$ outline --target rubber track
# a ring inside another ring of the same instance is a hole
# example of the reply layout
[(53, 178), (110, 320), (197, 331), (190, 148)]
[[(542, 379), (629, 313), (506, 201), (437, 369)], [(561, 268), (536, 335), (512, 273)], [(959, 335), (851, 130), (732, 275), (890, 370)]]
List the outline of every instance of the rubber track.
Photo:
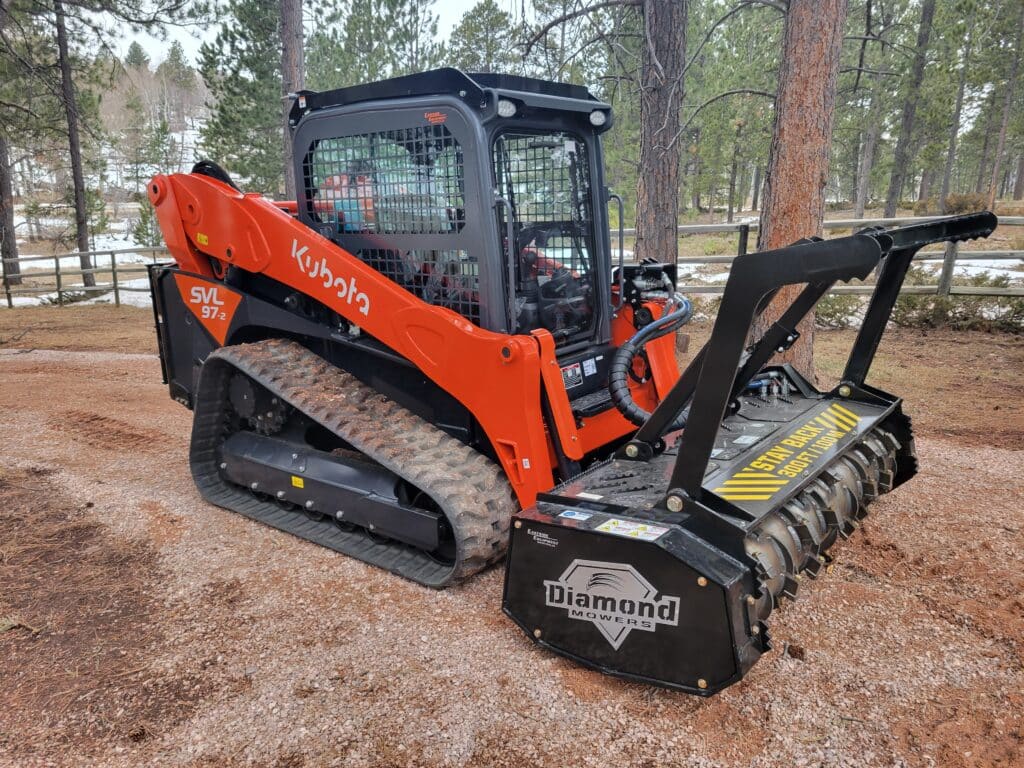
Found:
[[(296, 343), (279, 339), (220, 348), (209, 356), (203, 366), (197, 391), (190, 456), (192, 475), (205, 500), (387, 570), (424, 585), (439, 588), (468, 577), (501, 558), (507, 546), (510, 516), (519, 509), (503, 471), (492, 461)], [(424, 552), (403, 543), (374, 540), (362, 529), (344, 531), (327, 518), (317, 521), (298, 510), (285, 509), (224, 480), (219, 474), (219, 447), (229, 432), (228, 382), (237, 370), (243, 373), (375, 461), (427, 493), (441, 506), (456, 537), (455, 564), (442, 564)]]

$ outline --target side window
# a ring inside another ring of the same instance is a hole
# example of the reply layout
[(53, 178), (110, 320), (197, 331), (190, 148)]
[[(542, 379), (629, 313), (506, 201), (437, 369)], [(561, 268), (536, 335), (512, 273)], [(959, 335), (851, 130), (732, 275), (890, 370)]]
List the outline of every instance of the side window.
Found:
[(419, 127), (324, 139), (315, 142), (307, 155), (305, 180), (314, 218), (331, 225), (337, 233), (418, 234), (446, 234), (459, 231), (465, 223), (463, 161), (461, 147), (444, 125), (428, 125)]

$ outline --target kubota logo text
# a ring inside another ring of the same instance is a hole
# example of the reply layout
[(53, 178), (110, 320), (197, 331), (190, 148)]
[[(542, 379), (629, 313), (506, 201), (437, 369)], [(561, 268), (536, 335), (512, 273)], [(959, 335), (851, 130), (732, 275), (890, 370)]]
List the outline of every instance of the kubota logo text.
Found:
[(339, 299), (346, 299), (348, 304), (356, 304), (358, 311), (365, 315), (369, 315), (370, 307), (370, 297), (365, 293), (358, 290), (355, 277), (335, 276), (329, 267), (325, 257), (314, 258), (310, 251), (308, 246), (299, 246), (297, 240), (293, 238), (292, 251), (292, 257), (306, 276), (312, 280), (320, 282), (327, 289), (335, 288)]
[(633, 629), (654, 632), (658, 625), (678, 626), (680, 597), (659, 595), (654, 587), (629, 564), (575, 559), (556, 581), (544, 580), (546, 606), (567, 610), (570, 618), (592, 622), (614, 649), (618, 649)]
[(227, 320), (227, 315), (223, 308), (225, 304), (224, 300), (220, 297), (216, 286), (196, 286), (190, 288), (189, 304), (197, 305), (201, 319), (208, 319)]

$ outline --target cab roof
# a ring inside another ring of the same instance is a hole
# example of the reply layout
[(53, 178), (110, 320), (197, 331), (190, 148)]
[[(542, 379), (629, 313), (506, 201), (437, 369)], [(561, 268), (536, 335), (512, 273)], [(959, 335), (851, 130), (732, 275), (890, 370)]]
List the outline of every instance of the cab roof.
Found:
[(582, 112), (589, 112), (595, 109), (610, 109), (609, 105), (599, 100), (584, 86), (513, 75), (490, 73), (465, 73), (455, 68), (442, 68), (381, 81), (320, 92), (302, 91), (298, 93), (289, 115), (289, 121), (294, 127), (303, 115), (314, 111), (364, 102), (394, 100), (435, 95), (449, 95), (462, 99), (475, 108), (486, 107), (492, 99), (507, 98), (532, 107)]

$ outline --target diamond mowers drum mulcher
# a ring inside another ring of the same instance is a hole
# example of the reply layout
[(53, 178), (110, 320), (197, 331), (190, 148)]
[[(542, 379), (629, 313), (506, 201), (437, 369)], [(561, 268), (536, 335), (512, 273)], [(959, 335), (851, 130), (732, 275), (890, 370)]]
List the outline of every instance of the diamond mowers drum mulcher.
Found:
[[(801, 578), (816, 576), (828, 562), (830, 547), (853, 531), (872, 500), (909, 480), (917, 470), (911, 426), (898, 398), (864, 383), (913, 255), (926, 244), (988, 236), (997, 223), (992, 213), (980, 213), (885, 231), (871, 228), (848, 238), (800, 243), (774, 251), (741, 256), (734, 261), (710, 340), (632, 438), (611, 457), (539, 497), (536, 505), (514, 516), (504, 594), (504, 611), (542, 646), (605, 673), (707, 695), (738, 681), (770, 646), (766, 621), (783, 597), (794, 598)], [(865, 278), (882, 262), (877, 286), (838, 387), (822, 393), (789, 365), (765, 367), (773, 353), (793, 343), (797, 324), (837, 281)], [(746, 343), (753, 321), (783, 285), (807, 284), (779, 321), (751, 346)]]

